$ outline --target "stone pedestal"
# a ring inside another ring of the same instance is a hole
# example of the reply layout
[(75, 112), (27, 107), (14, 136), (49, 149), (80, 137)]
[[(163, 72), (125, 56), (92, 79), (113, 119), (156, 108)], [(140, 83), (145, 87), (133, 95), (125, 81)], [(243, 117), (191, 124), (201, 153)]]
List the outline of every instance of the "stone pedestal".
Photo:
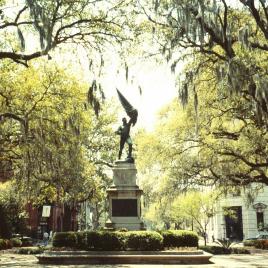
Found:
[(117, 161), (113, 169), (113, 185), (107, 191), (107, 195), (109, 206), (109, 219), (106, 223), (106, 229), (116, 229), (125, 228), (129, 230), (139, 230), (144, 229), (143, 221), (142, 223), (141, 218), (141, 196), (143, 192), (139, 187), (136, 182), (136, 176), (137, 172), (136, 167), (134, 163), (127, 163), (124, 161)]

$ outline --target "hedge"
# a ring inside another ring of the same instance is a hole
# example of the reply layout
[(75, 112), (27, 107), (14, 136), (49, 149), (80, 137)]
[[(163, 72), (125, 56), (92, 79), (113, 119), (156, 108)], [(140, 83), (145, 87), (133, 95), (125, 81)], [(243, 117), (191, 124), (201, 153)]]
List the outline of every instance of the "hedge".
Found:
[(23, 237), (19, 239), (22, 241), (22, 246), (25, 247), (29, 247), (33, 246), (33, 240), (29, 237)]
[(22, 242), (19, 238), (11, 238), (10, 240), (13, 247), (21, 247), (23, 243)]
[(41, 247), (22, 247), (18, 249), (15, 252), (18, 254), (26, 254), (28, 255), (32, 254), (34, 255), (38, 254), (42, 254), (44, 251), (45, 250)]
[(89, 231), (85, 232), (67, 232), (55, 233), (55, 236), (53, 238), (53, 247), (70, 247), (87, 250), (120, 250), (124, 249), (124, 233), (117, 232), (99, 231)]
[(245, 240), (244, 242), (243, 240), (243, 245), (246, 246), (251, 247), (255, 247), (256, 241), (257, 240)]
[(168, 231), (160, 233), (152, 231), (129, 231), (125, 232), (115, 231), (87, 231), (83, 232), (67, 232), (55, 233), (53, 240), (53, 247), (69, 247), (86, 250), (160, 250), (164, 247), (198, 247), (198, 236), (194, 232), (188, 231)]
[(258, 249), (268, 249), (268, 240), (247, 240), (243, 242), (244, 246), (254, 247)]
[(249, 250), (245, 248), (241, 248), (237, 247), (238, 248), (231, 248), (231, 253), (234, 254), (250, 254), (250, 251)]
[[(86, 250), (88, 249), (86, 236), (85, 235), (86, 232), (77, 232), (76, 234), (77, 240), (76, 248), (77, 247), (79, 249)], [(54, 237), (52, 241), (53, 247), (54, 245)], [(54, 234), (57, 235), (57, 234), (58, 233)]]
[(198, 247), (198, 234), (192, 231), (178, 230), (169, 230), (167, 231), (162, 231), (161, 234), (163, 237), (163, 241), (164, 247)]
[(12, 248), (12, 244), (10, 240), (4, 239), (0, 239), (0, 250), (2, 250)]
[(90, 238), (89, 236), (88, 239), (88, 245), (89, 245), (93, 246), (93, 249), (100, 250), (123, 250), (125, 247), (125, 233), (118, 232), (100, 231), (96, 233), (97, 235), (97, 239), (95, 240), (96, 235), (91, 234)]
[(53, 246), (56, 247), (70, 247), (74, 248), (77, 247), (77, 234), (74, 232), (56, 232), (53, 238)]
[(152, 231), (129, 231), (131, 232), (126, 232), (126, 247), (127, 249), (138, 250), (161, 250), (163, 247), (163, 238), (159, 233)]
[(254, 243), (255, 248), (262, 249), (263, 249), (267, 250), (268, 248), (268, 240), (255, 240)]
[(228, 248), (217, 246), (201, 246), (198, 248), (214, 255), (231, 254), (250, 254), (250, 251), (244, 248)]

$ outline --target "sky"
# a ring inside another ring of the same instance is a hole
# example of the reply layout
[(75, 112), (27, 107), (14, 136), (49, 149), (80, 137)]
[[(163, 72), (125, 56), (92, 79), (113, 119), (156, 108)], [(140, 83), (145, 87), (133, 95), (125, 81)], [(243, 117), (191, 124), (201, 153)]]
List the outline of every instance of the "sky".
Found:
[[(145, 63), (141, 61), (139, 64), (129, 69), (130, 80), (126, 81), (124, 70), (118, 74), (114, 65), (109, 65), (109, 71), (103, 78), (103, 86), (105, 90), (105, 94), (109, 97), (114, 97), (119, 102), (116, 91), (117, 87), (121, 92), (138, 111), (139, 115), (138, 117), (137, 128), (144, 128), (149, 131), (152, 130), (157, 120), (157, 114), (162, 107), (167, 104), (178, 95), (175, 85), (175, 77), (171, 73), (167, 63), (157, 64), (150, 62)], [(126, 115), (122, 107), (122, 113), (119, 114), (119, 120)], [(140, 94), (139, 86), (141, 87), (142, 93)]]
[[(73, 66), (74, 71), (82, 67), (83, 76), (90, 84), (94, 78), (95, 79), (100, 82), (104, 91), (106, 98), (112, 98), (116, 101), (115, 105), (120, 107), (120, 102), (116, 90), (117, 88), (124, 95), (134, 108), (138, 109), (138, 120), (135, 129), (144, 128), (149, 131), (152, 131), (157, 120), (157, 115), (161, 108), (170, 102), (175, 98), (178, 98), (178, 90), (175, 84), (175, 76), (171, 72), (170, 68), (166, 61), (156, 63), (156, 61), (152, 59), (152, 60), (135, 59), (135, 63), (129, 64), (128, 81), (126, 79), (126, 74), (124, 64), (118, 60), (118, 56), (114, 53), (110, 52), (109, 56), (110, 60), (106, 62), (100, 77), (96, 74), (96, 76), (90, 71), (88, 70), (89, 60), (85, 51), (81, 47), (81, 51), (78, 51), (79, 63), (81, 65)], [(118, 119), (118, 124), (121, 124), (122, 117), (126, 117), (126, 114), (122, 106), (121, 113), (119, 110)], [(139, 85), (141, 87), (142, 93), (140, 95)]]
[[(161, 108), (168, 103), (174, 98), (178, 96), (176, 87), (175, 86), (175, 77), (171, 74), (169, 66), (166, 62), (156, 64), (154, 61), (148, 61), (144, 62), (142, 59), (136, 62), (134, 66), (129, 66), (129, 81), (126, 82), (124, 65), (117, 60), (115, 55), (111, 54), (110, 57), (111, 58), (110, 62), (107, 66), (103, 76), (101, 77), (102, 85), (104, 89), (106, 97), (114, 97), (119, 102), (116, 91), (117, 87), (121, 92), (138, 111), (139, 114), (136, 128), (146, 128), (146, 130), (152, 130), (157, 120), (157, 114)], [(89, 59), (81, 47), (81, 51), (78, 51), (79, 62), (83, 66), (79, 68), (73, 67), (74, 71), (78, 71), (81, 68), (89, 84), (95, 77), (89, 77), (89, 70), (88, 72)], [(69, 60), (67, 54), (63, 60), (62, 56), (63, 55), (51, 52), (50, 53), (56, 62), (66, 61), (73, 61), (73, 54), (71, 53)], [(35, 37), (31, 35), (30, 39), (34, 41), (27, 44), (27, 51), (35, 50), (38, 43)], [(122, 112), (119, 116), (119, 124), (122, 117), (126, 116), (122, 107)], [(139, 85), (142, 90), (142, 94), (139, 93)], [(7, 13), (10, 10), (6, 10)], [(117, 70), (120, 70), (119, 74)]]

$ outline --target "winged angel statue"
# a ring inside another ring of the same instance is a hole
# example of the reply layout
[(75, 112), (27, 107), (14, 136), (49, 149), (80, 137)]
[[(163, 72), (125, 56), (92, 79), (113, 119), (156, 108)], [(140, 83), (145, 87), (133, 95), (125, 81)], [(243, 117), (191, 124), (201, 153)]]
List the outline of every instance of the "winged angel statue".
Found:
[(121, 159), (122, 153), (125, 143), (129, 144), (128, 145), (128, 155), (126, 159), (126, 162), (130, 163), (134, 163), (134, 159), (132, 156), (132, 141), (130, 135), (130, 131), (131, 125), (133, 126), (137, 123), (138, 112), (129, 102), (122, 94), (117, 88), (118, 97), (125, 111), (130, 119), (127, 121), (126, 117), (122, 118), (122, 126), (120, 126), (116, 132), (116, 134), (120, 135), (120, 145), (118, 158)]

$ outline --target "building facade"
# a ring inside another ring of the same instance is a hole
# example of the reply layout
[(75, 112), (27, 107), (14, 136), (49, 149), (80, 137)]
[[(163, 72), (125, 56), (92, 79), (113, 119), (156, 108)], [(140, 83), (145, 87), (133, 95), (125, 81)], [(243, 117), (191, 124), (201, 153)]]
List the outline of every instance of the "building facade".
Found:
[[(244, 239), (256, 237), (260, 233), (268, 231), (268, 186), (265, 186), (261, 189), (256, 189), (255, 193), (256, 195), (253, 200), (249, 201), (246, 191), (241, 191), (240, 193), (227, 195), (225, 198), (221, 198), (215, 205), (215, 212), (214, 216), (210, 220), (207, 234), (209, 242), (215, 239), (222, 239), (226, 238), (234, 240), (242, 241)], [(256, 187), (253, 185), (252, 187), (253, 191)]]
[(69, 231), (77, 231), (78, 227), (78, 222), (77, 211), (76, 206), (72, 206), (72, 207), (62, 203), (58, 205), (50, 205), (49, 213), (45, 215), (43, 211), (43, 206), (38, 207), (34, 207), (30, 202), (26, 206), (26, 210), (28, 215), (27, 222), (27, 227), (30, 232), (31, 236), (37, 238), (42, 238), (44, 232), (50, 233), (50, 231), (54, 232)]

